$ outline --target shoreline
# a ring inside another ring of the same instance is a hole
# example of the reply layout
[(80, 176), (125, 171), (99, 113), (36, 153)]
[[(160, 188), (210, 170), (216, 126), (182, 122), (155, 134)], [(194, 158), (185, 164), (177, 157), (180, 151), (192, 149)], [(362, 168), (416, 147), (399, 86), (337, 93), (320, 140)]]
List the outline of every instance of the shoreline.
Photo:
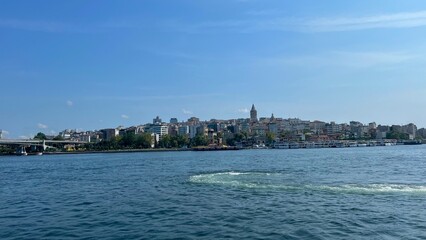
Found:
[[(126, 149), (124, 150), (111, 150), (91, 151), (79, 151), (59, 152), (43, 152), (42, 155), (70, 155), (89, 154), (93, 154), (114, 153), (130, 153), (151, 152), (169, 152), (188, 151), (192, 151), (192, 149)], [(14, 153), (0, 153), (0, 156), (18, 156)], [(28, 153), (28, 156), (36, 156), (36, 154)]]
[[(272, 147), (258, 148), (254, 147), (250, 148), (239, 148), (235, 147), (227, 148), (211, 148), (205, 147), (183, 148), (172, 148), (150, 149), (134, 149), (112, 150), (88, 151), (80, 151), (58, 152), (44, 152), (40, 155), (69, 155), (92, 154), (97, 154), (130, 153), (138, 153), (147, 152), (145, 153), (154, 152), (176, 152), (191, 151), (195, 152), (204, 151), (224, 151), (247, 150), (275, 150), (273, 149), (282, 150), (309, 149), (345, 148), (354, 148), (349, 146), (341, 147), (327, 146), (329, 147), (299, 147), (291, 148), (293, 147), (286, 148)], [(20, 156), (14, 153), (0, 153), (0, 156)], [(399, 145), (391, 145), (394, 146), (403, 146), (424, 145), (422, 144), (403, 144)], [(390, 146), (367, 146), (361, 147), (359, 146), (355, 148), (388, 147)], [(37, 156), (37, 153), (28, 153), (28, 156)]]

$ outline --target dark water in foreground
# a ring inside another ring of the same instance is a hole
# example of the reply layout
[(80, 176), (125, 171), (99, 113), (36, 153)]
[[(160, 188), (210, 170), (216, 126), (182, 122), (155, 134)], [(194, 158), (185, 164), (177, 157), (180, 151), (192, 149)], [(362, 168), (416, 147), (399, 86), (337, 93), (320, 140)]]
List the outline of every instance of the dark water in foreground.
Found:
[(210, 239), (222, 238), (277, 239), (426, 239), (426, 146), (398, 146), (392, 147), (294, 150), (260, 150), (209, 152), (179, 152), (13, 157), (0, 157), (0, 239), (171, 239), (175, 238)]

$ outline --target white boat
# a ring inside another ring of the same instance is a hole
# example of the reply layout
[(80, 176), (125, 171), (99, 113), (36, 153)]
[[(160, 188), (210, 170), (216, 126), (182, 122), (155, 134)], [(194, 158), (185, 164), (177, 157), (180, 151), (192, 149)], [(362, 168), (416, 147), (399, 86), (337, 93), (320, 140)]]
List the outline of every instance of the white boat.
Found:
[(256, 149), (267, 149), (266, 145), (262, 143), (261, 144), (257, 144), (253, 145), (253, 148)]
[(25, 149), (25, 147), (19, 147), (16, 151), (16, 155), (21, 156), (27, 156), (28, 154)]

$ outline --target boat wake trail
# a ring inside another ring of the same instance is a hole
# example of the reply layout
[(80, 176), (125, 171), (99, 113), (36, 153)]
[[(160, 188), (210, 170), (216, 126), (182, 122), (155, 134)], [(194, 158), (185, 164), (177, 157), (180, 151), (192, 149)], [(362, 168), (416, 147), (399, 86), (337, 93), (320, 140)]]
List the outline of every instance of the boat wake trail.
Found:
[(342, 184), (338, 185), (328, 184), (307, 184), (293, 183), (286, 174), (282, 173), (252, 172), (245, 172), (230, 171), (226, 172), (208, 173), (194, 175), (189, 178), (189, 182), (197, 184), (201, 184), (218, 185), (226, 187), (253, 189), (259, 189), (285, 191), (318, 191), (338, 193), (369, 194), (417, 194), (426, 195), (426, 185), (404, 184), (385, 183), (365, 184)]

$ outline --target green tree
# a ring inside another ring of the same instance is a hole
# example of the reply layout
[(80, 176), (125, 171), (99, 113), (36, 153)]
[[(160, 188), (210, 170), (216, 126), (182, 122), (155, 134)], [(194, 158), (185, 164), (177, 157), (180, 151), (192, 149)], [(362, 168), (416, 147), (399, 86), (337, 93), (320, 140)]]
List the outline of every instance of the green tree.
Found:
[(134, 133), (127, 133), (123, 135), (123, 136), (120, 140), (119, 144), (121, 147), (128, 148), (133, 148), (136, 144), (136, 137)]
[(171, 136), (169, 135), (163, 135), (158, 144), (158, 147), (161, 148), (170, 148), (171, 146)]
[(271, 144), (275, 141), (275, 134), (271, 133), (272, 132), (267, 132), (266, 135), (266, 143), (270, 145)]
[(143, 133), (143, 134), (137, 136), (136, 139), (135, 146), (138, 148), (151, 148), (152, 138), (152, 136), (151, 135), (147, 133)]
[(37, 133), (34, 137), (34, 139), (42, 140), (46, 140), (47, 139), (45, 134), (41, 132)]
[(386, 138), (389, 139), (406, 140), (410, 139), (409, 138), (409, 135), (407, 134), (395, 131), (390, 131), (392, 132), (387, 133)]
[(182, 148), (183, 147), (188, 146), (190, 142), (188, 136), (186, 135), (181, 135), (177, 136), (177, 139), (178, 147)]
[(53, 140), (55, 140), (60, 141), (65, 139), (60, 135), (58, 135), (54, 137)]
[(208, 141), (207, 137), (203, 134), (198, 134), (192, 139), (191, 144), (193, 146), (206, 146), (208, 145)]

